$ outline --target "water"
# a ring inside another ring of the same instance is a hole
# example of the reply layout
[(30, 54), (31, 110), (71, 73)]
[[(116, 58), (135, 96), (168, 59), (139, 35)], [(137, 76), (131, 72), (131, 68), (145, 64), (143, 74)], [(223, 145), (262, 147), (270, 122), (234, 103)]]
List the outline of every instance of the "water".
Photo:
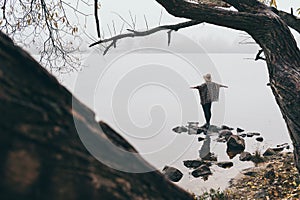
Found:
[[(208, 180), (204, 181), (200, 178), (194, 178), (189, 175), (189, 170), (183, 166), (183, 160), (191, 160), (199, 158), (199, 150), (204, 142), (197, 142), (197, 136), (191, 135), (174, 133), (171, 129), (177, 126), (184, 125), (189, 121), (198, 121), (201, 125), (204, 121), (197, 92), (191, 90), (187, 87), (199, 84), (203, 81), (201, 74), (211, 72), (215, 81), (228, 85), (229, 89), (222, 89), (219, 102), (212, 105), (212, 124), (219, 125), (225, 124), (235, 128), (240, 127), (248, 131), (260, 132), (264, 138), (264, 143), (258, 143), (252, 138), (246, 138), (246, 150), (253, 153), (257, 148), (263, 152), (266, 148), (286, 142), (291, 143), (284, 121), (270, 89), (267, 85), (268, 81), (268, 73), (264, 62), (257, 62), (246, 58), (253, 58), (255, 55), (241, 54), (215, 54), (191, 56), (190, 60), (194, 59), (200, 64), (196, 69), (186, 62), (174, 57), (166, 59), (166, 55), (155, 55), (158, 60), (163, 56), (166, 61), (152, 62), (146, 54), (144, 56), (138, 55), (139, 60), (135, 57), (130, 57), (119, 59), (105, 71), (101, 67), (107, 64), (105, 60), (109, 60), (109, 56), (102, 60), (94, 58), (89, 61), (98, 65), (92, 65), (80, 73), (86, 73), (90, 78), (84, 78), (84, 88), (76, 74), (65, 76), (63, 84), (68, 88), (82, 101), (95, 111), (98, 118), (108, 123), (132, 144), (142, 155), (145, 159), (160, 170), (166, 165), (173, 166), (181, 170), (184, 174), (183, 179), (177, 184), (189, 191), (199, 194), (211, 188), (219, 188), (223, 189), (228, 185), (228, 181), (240, 173), (244, 169), (254, 165), (250, 162), (240, 162), (237, 155), (233, 160), (235, 166), (227, 170), (216, 166), (212, 167), (213, 176), (210, 176)], [(210, 150), (218, 156), (218, 161), (228, 161), (225, 144), (215, 142), (216, 135), (211, 136)], [(96, 74), (94, 70), (102, 72), (100, 77), (92, 77)], [(128, 64), (134, 61), (138, 67), (133, 68)], [(202, 67), (203, 63), (215, 67), (211, 68)], [(83, 89), (79, 89), (78, 83)]]

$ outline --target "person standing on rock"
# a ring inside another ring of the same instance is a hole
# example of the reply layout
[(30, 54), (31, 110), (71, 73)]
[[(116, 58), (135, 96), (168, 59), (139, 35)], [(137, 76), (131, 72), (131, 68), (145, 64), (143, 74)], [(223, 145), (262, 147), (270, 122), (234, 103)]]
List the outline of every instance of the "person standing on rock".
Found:
[(200, 99), (204, 114), (206, 122), (202, 127), (208, 129), (210, 125), (211, 113), (211, 108), (212, 102), (218, 101), (219, 97), (219, 90), (221, 87), (228, 88), (228, 86), (223, 85), (213, 82), (212, 83), (212, 79), (211, 74), (207, 74), (203, 76), (205, 83), (202, 84), (198, 86), (192, 87), (189, 88), (194, 89), (198, 89), (200, 95)]

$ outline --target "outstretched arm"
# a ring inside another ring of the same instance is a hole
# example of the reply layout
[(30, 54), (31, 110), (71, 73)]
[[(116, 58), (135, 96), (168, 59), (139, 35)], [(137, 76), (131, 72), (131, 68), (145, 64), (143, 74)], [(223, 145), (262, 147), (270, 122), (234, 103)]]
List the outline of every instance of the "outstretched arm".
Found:
[(193, 86), (195, 87), (190, 87), (190, 89), (198, 89), (199, 86)]
[(228, 86), (222, 85), (218, 85), (221, 87), (228, 88)]

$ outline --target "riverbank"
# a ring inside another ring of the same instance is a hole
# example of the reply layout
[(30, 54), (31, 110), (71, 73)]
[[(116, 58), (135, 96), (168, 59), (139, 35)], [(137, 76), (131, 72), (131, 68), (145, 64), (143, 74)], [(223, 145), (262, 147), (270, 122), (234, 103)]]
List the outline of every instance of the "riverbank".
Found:
[(300, 198), (300, 181), (298, 173), (296, 168), (294, 164), (293, 154), (290, 152), (283, 152), (273, 156), (265, 157), (265, 162), (260, 164), (255, 167), (247, 169), (242, 171), (241, 175), (232, 180), (229, 187), (224, 192), (226, 199), (289, 199), (295, 199), (295, 200)]

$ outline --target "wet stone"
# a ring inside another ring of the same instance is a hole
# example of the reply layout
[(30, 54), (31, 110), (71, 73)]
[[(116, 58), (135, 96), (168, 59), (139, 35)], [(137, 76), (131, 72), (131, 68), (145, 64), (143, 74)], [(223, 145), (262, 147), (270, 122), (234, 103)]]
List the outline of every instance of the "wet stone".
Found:
[(239, 133), (244, 132), (244, 129), (240, 128), (238, 128), (235, 130)]
[(250, 161), (252, 159), (252, 155), (248, 152), (242, 152), (240, 155), (239, 160), (242, 161)]
[(226, 162), (218, 162), (217, 165), (218, 166), (222, 168), (231, 168), (233, 166), (233, 162), (228, 161), (230, 162), (224, 161)]
[(233, 136), (230, 136), (227, 142), (227, 150), (228, 152), (232, 152), (242, 150), (246, 149), (245, 148), (245, 140), (242, 138), (236, 135), (231, 135)]
[(224, 137), (227, 141), (228, 139), (232, 134), (233, 136), (233, 134), (231, 131), (227, 130), (223, 130), (219, 133), (219, 137), (221, 138)]
[(180, 181), (183, 176), (183, 173), (179, 170), (173, 167), (165, 166), (163, 170), (164, 171), (162, 171), (165, 176), (165, 177), (174, 182), (176, 182)]
[(234, 129), (225, 125), (222, 125), (221, 128), (223, 130), (234, 130)]
[(203, 165), (193, 171), (191, 174), (192, 174), (192, 176), (196, 178), (204, 176), (211, 175), (212, 173), (209, 167), (205, 165)]
[(272, 148), (268, 148), (263, 154), (263, 156), (271, 156), (276, 154), (276, 153)]
[(203, 164), (204, 164), (204, 162), (200, 160), (185, 160), (187, 161), (183, 161), (184, 166), (188, 168), (194, 168), (195, 169), (199, 167)]
[(179, 126), (172, 129), (172, 130), (177, 133), (187, 132), (189, 130), (185, 127), (183, 126)]

